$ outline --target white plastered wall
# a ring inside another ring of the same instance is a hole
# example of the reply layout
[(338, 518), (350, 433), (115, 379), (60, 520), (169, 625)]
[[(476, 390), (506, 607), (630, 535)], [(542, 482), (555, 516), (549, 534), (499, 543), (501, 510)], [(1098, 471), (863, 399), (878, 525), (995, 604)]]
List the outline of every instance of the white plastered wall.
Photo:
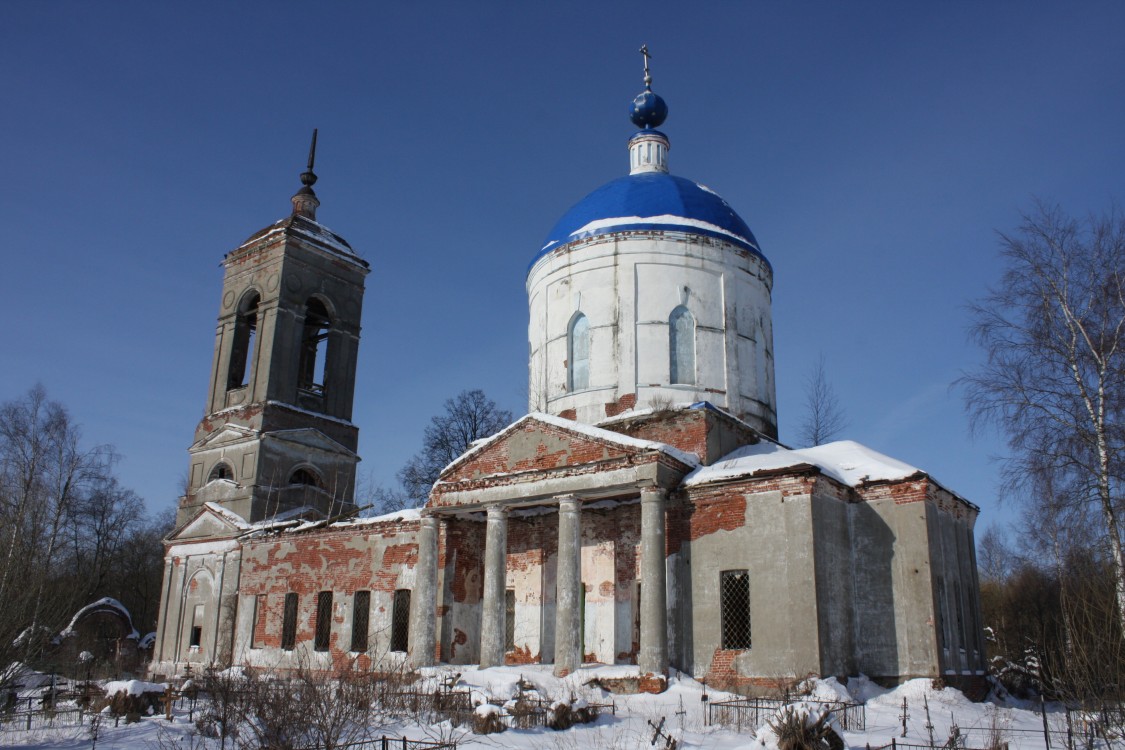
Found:
[[(767, 433), (776, 434), (776, 403), (773, 364), (771, 305), (772, 271), (763, 259), (720, 240), (678, 232), (646, 233), (600, 236), (562, 248), (540, 259), (529, 272), (529, 410), (558, 414), (574, 408), (577, 420), (594, 423), (607, 417), (607, 407), (634, 393), (638, 408), (664, 401), (677, 403), (707, 400), (726, 409)], [(695, 384), (669, 384), (669, 315), (682, 304), (695, 318)], [(590, 325), (590, 387), (573, 393), (567, 390), (568, 326), (578, 311), (586, 316)]]

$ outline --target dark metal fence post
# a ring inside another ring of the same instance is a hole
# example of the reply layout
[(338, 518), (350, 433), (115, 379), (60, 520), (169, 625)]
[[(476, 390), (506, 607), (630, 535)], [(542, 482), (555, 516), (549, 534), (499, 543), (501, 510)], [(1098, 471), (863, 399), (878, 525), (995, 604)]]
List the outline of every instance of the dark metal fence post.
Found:
[(1051, 750), (1051, 746), (1049, 732), (1049, 728), (1045, 711), (1045, 701), (1044, 696), (1040, 692), (1040, 708), (1043, 726), (1046, 750)]

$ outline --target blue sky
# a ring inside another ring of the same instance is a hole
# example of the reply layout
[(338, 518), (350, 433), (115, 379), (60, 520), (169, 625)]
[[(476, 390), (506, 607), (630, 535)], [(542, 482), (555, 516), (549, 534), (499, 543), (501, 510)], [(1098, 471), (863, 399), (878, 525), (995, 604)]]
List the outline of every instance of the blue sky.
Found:
[(70, 408), (90, 442), (113, 443), (123, 455), (119, 474), (157, 510), (174, 502), (195, 423), (202, 416), (219, 302), (222, 255), (288, 212), (313, 127), (319, 127), (319, 217), (369, 261), (355, 414), (364, 469), (384, 483), (418, 446), (425, 424), (449, 395), (478, 386), (518, 415), (526, 409), (526, 267), (557, 218), (586, 193), (627, 171), (628, 104), (642, 86), (640, 43), (653, 51), (654, 89), (668, 101), (672, 172), (704, 183), (724, 196), (750, 225), (776, 272), (773, 308), (781, 438), (793, 440), (802, 414), (803, 382), (820, 352), (851, 422), (846, 436), (921, 467), (983, 507), (986, 521), (1014, 516), (1014, 506), (997, 507), (994, 462), (1004, 445), (991, 434), (972, 438), (953, 380), (982, 356), (967, 340), (965, 305), (998, 278), (996, 231), (1012, 229), (1037, 195), (1080, 215), (1122, 199), (1125, 170), (1125, 5), (1119, 2), (787, 3), (114, 3), (10, 2), (0, 31), (3, 259), (0, 300), (9, 328), (0, 364), (0, 399), (16, 398), (38, 381)]

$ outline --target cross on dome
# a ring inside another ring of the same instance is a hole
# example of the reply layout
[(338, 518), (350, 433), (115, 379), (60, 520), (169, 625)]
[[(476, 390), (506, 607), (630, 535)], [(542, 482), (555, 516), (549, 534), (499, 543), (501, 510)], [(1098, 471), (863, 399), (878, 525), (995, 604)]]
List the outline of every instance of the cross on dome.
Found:
[(664, 100), (658, 95), (652, 92), (651, 87), (652, 79), (649, 64), (651, 54), (648, 50), (647, 44), (643, 44), (640, 50), (644, 60), (644, 76), (645, 90), (634, 99), (631, 106), (630, 118), (637, 127), (644, 129), (653, 129), (660, 126), (666, 118), (668, 113), (668, 107)]

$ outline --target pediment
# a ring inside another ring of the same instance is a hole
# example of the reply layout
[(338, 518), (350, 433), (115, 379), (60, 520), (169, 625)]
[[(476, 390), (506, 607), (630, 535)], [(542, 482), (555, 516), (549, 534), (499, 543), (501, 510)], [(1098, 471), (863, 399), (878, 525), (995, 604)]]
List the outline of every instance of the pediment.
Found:
[(195, 442), (191, 447), (191, 451), (196, 451), (217, 448), (226, 447), (253, 439), (258, 435), (257, 431), (252, 429), (233, 424), (226, 424), (220, 429)]
[(695, 461), (674, 448), (660, 443), (636, 439), (603, 429), (544, 414), (529, 414), (491, 438), (476, 445), (448, 466), (439, 477), (439, 482), (454, 483), (496, 476), (538, 473), (550, 474), (579, 467), (596, 471), (598, 466), (616, 464), (643, 456), (654, 458), (659, 454), (665, 454), (690, 467)]
[(301, 449), (310, 449), (355, 458), (355, 453), (340, 443), (332, 439), (320, 431), (313, 428), (299, 428), (297, 429), (272, 431), (261, 434), (262, 439), (285, 443)]
[(250, 528), (247, 523), (228, 511), (218, 512), (208, 505), (204, 505), (196, 515), (182, 527), (174, 532), (167, 538), (168, 542), (181, 542), (209, 538), (219, 538), (235, 536)]

